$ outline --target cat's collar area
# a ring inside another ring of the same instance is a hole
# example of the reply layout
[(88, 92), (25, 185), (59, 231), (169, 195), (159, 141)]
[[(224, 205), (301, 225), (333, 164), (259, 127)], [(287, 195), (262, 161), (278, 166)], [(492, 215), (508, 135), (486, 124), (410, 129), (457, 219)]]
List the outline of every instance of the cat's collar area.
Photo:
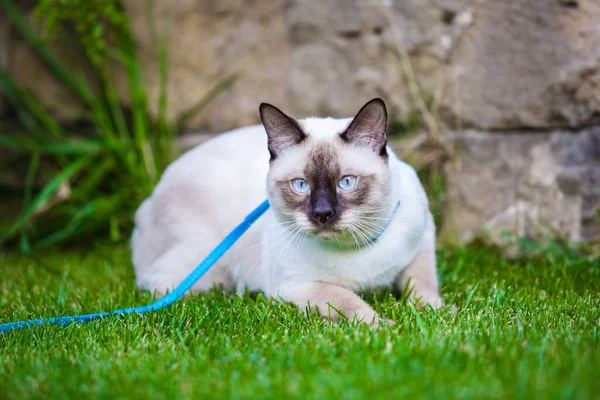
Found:
[(328, 247), (340, 249), (349, 250), (353, 249), (358, 250), (365, 246), (371, 245), (378, 241), (381, 236), (385, 233), (400, 206), (401, 202), (402, 201), (398, 200), (394, 209), (391, 215), (384, 225), (380, 229), (377, 234), (367, 240), (363, 239), (361, 240), (357, 237), (353, 236), (354, 240), (348, 241), (341, 241), (336, 239), (323, 240), (319, 241), (324, 245)]

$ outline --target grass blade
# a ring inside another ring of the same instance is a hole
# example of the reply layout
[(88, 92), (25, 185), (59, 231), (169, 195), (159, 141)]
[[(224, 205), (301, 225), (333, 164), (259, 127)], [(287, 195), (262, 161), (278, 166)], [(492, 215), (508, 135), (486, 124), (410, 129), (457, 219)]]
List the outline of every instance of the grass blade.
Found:
[(14, 151), (23, 151), (32, 152), (40, 150), (38, 146), (33, 140), (26, 136), (2, 135), (0, 138), (0, 147), (4, 147), (10, 149)]
[(0, 237), (0, 243), (10, 236), (11, 236), (25, 225), (43, 203), (51, 198), (62, 183), (70, 178), (80, 171), (90, 163), (90, 159), (86, 157), (83, 157), (71, 163), (46, 184), (32, 203), (8, 230), (4, 237)]
[(56, 244), (73, 236), (85, 221), (86, 218), (94, 214), (96, 210), (95, 201), (92, 201), (78, 210), (64, 228), (57, 231), (40, 240), (34, 245), (34, 249), (36, 250)]
[(419, 313), (413, 303), (413, 302), (408, 301), (410, 302), (407, 303), (411, 312), (415, 318), (417, 324), (419, 328), (422, 333), (427, 333), (427, 328), (419, 314)]
[(102, 142), (95, 140), (67, 140), (59, 142), (54, 142), (40, 143), (24, 135), (4, 135), (0, 137), (0, 147), (4, 147), (19, 152), (27, 152), (29, 153), (38, 152), (42, 154), (57, 155), (94, 155), (106, 150), (105, 146)]
[(186, 126), (192, 118), (198, 114), (218, 95), (229, 88), (241, 77), (241, 73), (237, 72), (234, 72), (219, 82), (204, 96), (195, 104), (182, 113), (178, 120), (176, 125), (178, 130)]
[[(37, 151), (32, 154), (30, 164), (28, 170), (25, 187), (24, 193), (23, 206), (25, 208), (29, 207), (31, 200), (35, 178), (39, 167), (40, 159), (40, 155)], [(20, 244), (21, 250), (24, 254), (29, 254), (31, 249), (30, 246), (26, 231), (22, 229), (21, 234), (21, 240)]]
[(15, 112), (22, 123), (30, 133), (40, 139), (41, 139), (47, 136), (47, 132), (40, 127), (39, 123), (31, 112), (23, 103), (24, 90), (18, 87), (17, 83), (2, 69), (0, 67), (0, 86), (4, 95), (8, 101), (14, 108)]
[(73, 72), (64, 67), (53, 55), (46, 44), (36, 36), (24, 15), (14, 3), (12, 0), (0, 0), (0, 7), (5, 9), (11, 21), (23, 36), (33, 49), (45, 63), (49, 68), (53, 75), (75, 93), (81, 97), (87, 103), (90, 98), (92, 98), (91, 91), (88, 86), (82, 78), (74, 75)]

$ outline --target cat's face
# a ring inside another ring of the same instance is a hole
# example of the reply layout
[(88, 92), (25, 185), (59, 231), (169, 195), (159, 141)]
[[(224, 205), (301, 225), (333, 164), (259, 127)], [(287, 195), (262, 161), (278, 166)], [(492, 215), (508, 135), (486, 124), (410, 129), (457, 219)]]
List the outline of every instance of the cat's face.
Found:
[(390, 174), (386, 149), (387, 139), (386, 135), (387, 115), (384, 102), (376, 98), (365, 105), (352, 120), (320, 119), (315, 118), (297, 121), (289, 117), (273, 106), (263, 103), (260, 108), (261, 117), (268, 135), (268, 142), (271, 159), (267, 182), (268, 195), (274, 212), (283, 226), (300, 234), (304, 233), (325, 239), (350, 241), (359, 245), (375, 236), (385, 224), (385, 217), (390, 215)]

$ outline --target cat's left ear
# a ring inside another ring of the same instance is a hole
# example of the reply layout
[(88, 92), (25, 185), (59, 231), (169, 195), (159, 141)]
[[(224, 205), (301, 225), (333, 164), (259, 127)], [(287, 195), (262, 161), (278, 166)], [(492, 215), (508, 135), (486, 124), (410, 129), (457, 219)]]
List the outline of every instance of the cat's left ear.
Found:
[(369, 148), (383, 157), (387, 157), (386, 144), (387, 146), (387, 112), (385, 102), (379, 98), (375, 98), (364, 105), (356, 115), (346, 130), (340, 136), (345, 141), (363, 147)]
[(276, 107), (267, 103), (261, 103), (259, 109), (261, 120), (268, 136), (268, 147), (272, 162), (282, 152), (287, 149), (304, 141), (307, 137), (296, 120), (288, 116)]

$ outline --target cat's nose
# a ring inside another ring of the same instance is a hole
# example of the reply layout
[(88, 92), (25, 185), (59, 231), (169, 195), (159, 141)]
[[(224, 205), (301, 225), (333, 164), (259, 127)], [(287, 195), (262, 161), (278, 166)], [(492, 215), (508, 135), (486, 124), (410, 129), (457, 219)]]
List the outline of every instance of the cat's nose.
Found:
[(315, 218), (322, 223), (325, 224), (334, 214), (335, 213), (331, 205), (327, 204), (316, 204), (318, 205), (314, 208), (312, 213)]

